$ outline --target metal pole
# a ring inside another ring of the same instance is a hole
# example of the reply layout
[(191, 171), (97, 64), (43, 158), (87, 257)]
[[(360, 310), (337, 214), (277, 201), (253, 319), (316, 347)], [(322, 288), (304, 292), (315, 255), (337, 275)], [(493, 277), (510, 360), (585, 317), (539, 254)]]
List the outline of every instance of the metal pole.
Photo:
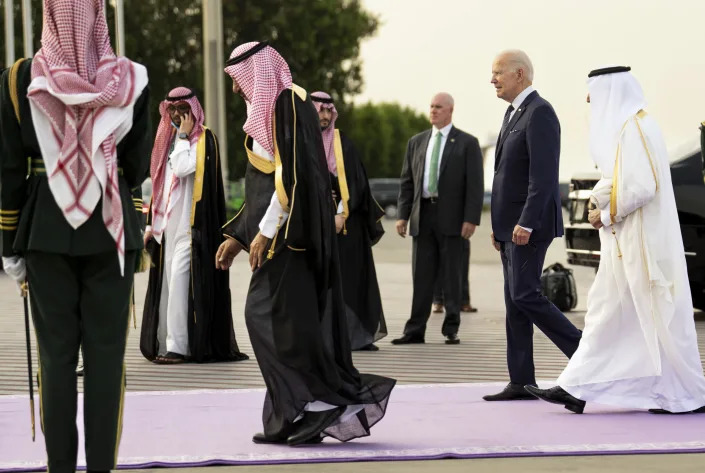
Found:
[(215, 133), (219, 141), (221, 165), (226, 193), (228, 188), (227, 182), (228, 178), (227, 157), (227, 137), (225, 123), (225, 104), (223, 40), (222, 0), (203, 0), (203, 33), (204, 83), (206, 123)]
[(114, 4), (115, 12), (115, 24), (116, 46), (117, 51), (116, 52), (117, 56), (125, 55), (125, 45), (124, 22), (124, 0), (116, 0)]
[(24, 57), (28, 58), (32, 57), (34, 53), (33, 44), (32, 17), (32, 13), (31, 0), (22, 0), (22, 14)]
[(4, 0), (4, 8), (5, 46), (5, 67), (10, 67), (15, 61), (15, 49), (14, 26), (14, 19), (13, 0)]

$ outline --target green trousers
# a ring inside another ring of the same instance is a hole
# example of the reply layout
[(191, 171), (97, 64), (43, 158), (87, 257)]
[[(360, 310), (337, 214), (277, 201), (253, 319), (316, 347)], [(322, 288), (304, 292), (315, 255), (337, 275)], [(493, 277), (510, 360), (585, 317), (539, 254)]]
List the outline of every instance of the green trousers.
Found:
[(42, 429), (44, 433), (50, 473), (75, 472), (78, 444), (76, 421), (78, 395), (76, 371), (79, 348), (82, 352), (85, 372), (84, 379), (84, 425), (87, 468), (91, 470), (109, 470), (115, 467), (121, 434), (125, 379), (124, 358), (129, 318), (130, 298), (137, 251), (128, 251), (125, 257), (125, 275), (120, 275), (117, 256), (114, 251), (88, 256), (78, 256), (30, 251), (25, 254), (32, 312), (37, 339), (39, 358), (39, 388)]

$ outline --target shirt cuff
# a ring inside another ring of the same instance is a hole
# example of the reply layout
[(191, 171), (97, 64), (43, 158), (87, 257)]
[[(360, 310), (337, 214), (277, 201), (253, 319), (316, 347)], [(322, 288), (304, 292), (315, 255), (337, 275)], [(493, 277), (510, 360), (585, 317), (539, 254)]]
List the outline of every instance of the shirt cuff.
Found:
[(612, 225), (611, 217), (609, 208), (600, 211), (600, 218), (603, 225), (604, 226), (608, 226)]
[(259, 225), (260, 233), (271, 240), (276, 234), (278, 229), (277, 226), (280, 228), (284, 225), (288, 218), (289, 214), (283, 210), (277, 196), (276, 192), (274, 192), (269, 206), (266, 211)]
[(531, 228), (529, 228), (521, 226), (519, 227), (525, 230), (530, 233), (532, 233), (533, 229)]
[(337, 214), (342, 214), (344, 211), (343, 201), (341, 200), (338, 205), (337, 210)]

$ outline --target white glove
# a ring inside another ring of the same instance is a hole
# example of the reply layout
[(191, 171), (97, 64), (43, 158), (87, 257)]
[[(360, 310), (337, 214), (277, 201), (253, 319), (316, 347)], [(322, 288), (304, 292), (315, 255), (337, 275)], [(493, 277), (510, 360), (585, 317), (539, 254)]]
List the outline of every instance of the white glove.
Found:
[(20, 295), (24, 294), (22, 287), (26, 278), (26, 267), (24, 258), (17, 256), (12, 256), (10, 257), (2, 257), (3, 269), (17, 284)]

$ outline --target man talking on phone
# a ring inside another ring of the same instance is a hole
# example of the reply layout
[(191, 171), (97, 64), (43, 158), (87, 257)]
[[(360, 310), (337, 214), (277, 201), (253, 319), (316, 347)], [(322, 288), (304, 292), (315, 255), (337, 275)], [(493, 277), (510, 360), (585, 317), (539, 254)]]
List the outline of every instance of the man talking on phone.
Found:
[(143, 317), (140, 347), (142, 354), (151, 361), (161, 364), (174, 364), (189, 361), (200, 362), (233, 361), (248, 359), (238, 349), (233, 330), (228, 273), (216, 270), (211, 263), (222, 240), (221, 227), (225, 222), (225, 203), (217, 139), (214, 133), (204, 126), (204, 112), (194, 90), (184, 87), (177, 87), (171, 91), (160, 105), (161, 118), (152, 152), (150, 169), (153, 191), (144, 242), (152, 261)]

